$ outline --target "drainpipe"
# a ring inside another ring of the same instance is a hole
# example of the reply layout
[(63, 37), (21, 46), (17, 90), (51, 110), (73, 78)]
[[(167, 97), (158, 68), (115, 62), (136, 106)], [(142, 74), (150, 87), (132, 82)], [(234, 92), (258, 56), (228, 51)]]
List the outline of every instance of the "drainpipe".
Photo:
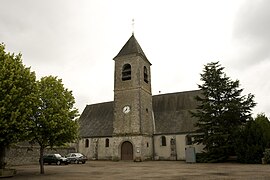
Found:
[(178, 153), (177, 148), (177, 141), (176, 136), (178, 135), (175, 135), (175, 145), (176, 157), (176, 162), (178, 160), (177, 157)]
[(153, 149), (153, 157), (152, 157), (154, 161), (155, 159), (155, 140), (154, 135), (156, 130), (155, 129), (155, 122), (154, 113), (152, 109), (152, 114), (153, 124), (153, 128), (152, 141), (153, 145), (152, 143)]

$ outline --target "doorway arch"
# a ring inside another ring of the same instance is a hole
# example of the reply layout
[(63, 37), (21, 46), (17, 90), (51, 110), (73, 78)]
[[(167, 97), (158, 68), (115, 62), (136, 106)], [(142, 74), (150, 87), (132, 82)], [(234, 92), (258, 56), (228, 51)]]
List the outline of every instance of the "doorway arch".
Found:
[(126, 141), (122, 143), (121, 150), (121, 160), (133, 160), (133, 147), (132, 143), (128, 142), (130, 141)]

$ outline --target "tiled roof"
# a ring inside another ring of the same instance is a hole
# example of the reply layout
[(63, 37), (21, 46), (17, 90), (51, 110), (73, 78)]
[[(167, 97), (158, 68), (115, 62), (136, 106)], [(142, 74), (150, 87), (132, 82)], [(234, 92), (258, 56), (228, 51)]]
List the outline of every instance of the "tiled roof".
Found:
[(196, 119), (191, 117), (190, 111), (196, 109), (198, 103), (195, 99), (195, 96), (199, 95), (199, 90), (193, 91), (182, 92), (153, 96), (153, 107), (155, 123), (155, 134), (163, 134), (184, 133), (191, 132), (195, 130), (194, 124), (196, 123)]
[(135, 54), (140, 55), (146, 59), (147, 59), (147, 58), (139, 44), (134, 35), (133, 33), (132, 35), (126, 43), (122, 48), (118, 54), (114, 57), (114, 59), (118, 57), (125, 56), (123, 55)]
[[(155, 134), (165, 134), (186, 133), (191, 132), (195, 130), (194, 124), (196, 121), (196, 119), (192, 118), (189, 112), (191, 110), (195, 110), (197, 106), (197, 101), (193, 98), (200, 93), (199, 89), (195, 91), (190, 91), (174, 93), (153, 96), (153, 107), (155, 123)], [(112, 136), (113, 130), (113, 102), (107, 102), (105, 103), (87, 105), (82, 114), (79, 121), (80, 123), (80, 133), (81, 137), (97, 137)]]
[(90, 105), (87, 105), (84, 110), (79, 119), (80, 127), (79, 132), (81, 137), (86, 137), (107, 136), (111, 136), (113, 132), (113, 102), (105, 102), (107, 103), (102, 103)]

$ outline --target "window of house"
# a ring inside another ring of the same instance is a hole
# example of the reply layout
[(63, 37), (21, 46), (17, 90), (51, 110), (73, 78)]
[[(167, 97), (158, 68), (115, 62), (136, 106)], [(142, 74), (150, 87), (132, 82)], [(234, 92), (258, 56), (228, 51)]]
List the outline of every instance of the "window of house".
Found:
[(131, 65), (129, 64), (125, 64), (122, 69), (122, 81), (131, 80)]
[(175, 139), (172, 138), (170, 142), (171, 145), (175, 145)]
[(167, 137), (163, 136), (161, 138), (161, 144), (162, 146), (166, 146), (166, 138)]
[(144, 80), (147, 84), (148, 82), (148, 71), (146, 67), (144, 65)]
[(110, 139), (106, 138), (105, 143), (105, 147), (109, 147), (109, 140)]
[(89, 139), (86, 139), (85, 142), (85, 147), (88, 148), (89, 146)]
[(186, 145), (192, 145), (192, 137), (190, 135), (186, 135)]

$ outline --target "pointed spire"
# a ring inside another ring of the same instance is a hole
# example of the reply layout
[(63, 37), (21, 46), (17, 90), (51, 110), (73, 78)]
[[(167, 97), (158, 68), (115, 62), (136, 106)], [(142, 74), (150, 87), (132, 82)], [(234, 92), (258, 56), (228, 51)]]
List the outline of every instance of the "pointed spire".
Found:
[(114, 59), (118, 57), (119, 57), (130, 54), (136, 54), (140, 55), (147, 60), (148, 60), (142, 49), (136, 39), (133, 33), (132, 35), (126, 43), (122, 48), (118, 54), (114, 57)]

